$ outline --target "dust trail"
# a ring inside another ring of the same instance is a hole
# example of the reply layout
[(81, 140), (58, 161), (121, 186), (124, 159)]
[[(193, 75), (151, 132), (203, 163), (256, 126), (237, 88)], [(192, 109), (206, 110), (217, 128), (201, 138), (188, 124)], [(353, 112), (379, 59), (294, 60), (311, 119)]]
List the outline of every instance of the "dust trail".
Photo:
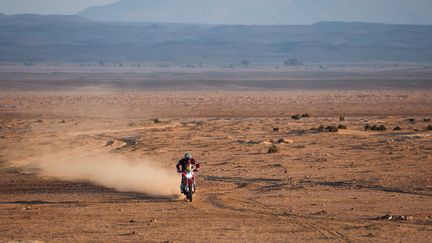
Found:
[(22, 161), (15, 165), (22, 168), (33, 171), (39, 175), (51, 177), (64, 180), (83, 181), (125, 192), (134, 192), (143, 193), (156, 196), (177, 196), (178, 190), (179, 179), (177, 174), (147, 160), (125, 158), (117, 155), (99, 154), (81, 154), (77, 152), (65, 153), (50, 154)]

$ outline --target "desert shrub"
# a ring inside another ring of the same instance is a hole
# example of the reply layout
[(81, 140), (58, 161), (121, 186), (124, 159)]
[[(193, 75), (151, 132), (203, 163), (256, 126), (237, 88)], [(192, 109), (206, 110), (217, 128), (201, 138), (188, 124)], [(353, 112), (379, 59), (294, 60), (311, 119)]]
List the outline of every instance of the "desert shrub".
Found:
[(303, 118), (308, 118), (311, 116), (307, 113), (305, 113), (300, 116)]
[(339, 124), (338, 127), (338, 129), (347, 129), (347, 126), (343, 124)]
[(157, 124), (161, 123), (161, 120), (157, 118), (155, 120), (154, 118), (154, 123)]
[(279, 130), (279, 127), (273, 127), (273, 131), (276, 132), (280, 131)]
[(398, 131), (403, 130), (398, 126), (392, 129), (395, 131)]
[(423, 121), (426, 122), (431, 122), (431, 119), (429, 118), (424, 118)]
[(249, 60), (243, 60), (241, 63), (241, 64), (244, 68), (248, 68), (251, 63)]
[(315, 131), (320, 132), (338, 132), (339, 128), (340, 127), (332, 125), (330, 126), (325, 126), (321, 125), (317, 128), (314, 128)]
[(269, 154), (274, 153), (278, 153), (280, 151), (278, 147), (276, 145), (272, 145), (272, 146), (268, 148), (268, 152)]
[(412, 123), (416, 123), (416, 120), (413, 118), (409, 118), (408, 121)]
[(301, 115), (299, 114), (297, 114), (290, 117), (295, 120), (300, 120), (301, 119)]
[(338, 127), (334, 126), (327, 126), (325, 130), (329, 132), (338, 132)]
[(431, 131), (432, 131), (432, 125), (428, 125), (428, 128), (427, 126), (426, 130)]
[(281, 138), (277, 140), (277, 143), (282, 144), (280, 143), (285, 143), (285, 139), (283, 138)]
[(376, 127), (376, 131), (385, 131), (388, 129), (383, 125), (378, 126)]
[(342, 113), (339, 118), (341, 122), (345, 121), (345, 117)]
[(370, 126), (368, 123), (365, 127), (365, 131), (370, 131), (368, 130), (375, 131), (385, 131), (388, 129), (383, 125), (374, 125)]
[(300, 66), (304, 66), (304, 64), (301, 60), (294, 58), (293, 59), (289, 59), (283, 62), (285, 63), (282, 63), (286, 66), (292, 66), (296, 67)]

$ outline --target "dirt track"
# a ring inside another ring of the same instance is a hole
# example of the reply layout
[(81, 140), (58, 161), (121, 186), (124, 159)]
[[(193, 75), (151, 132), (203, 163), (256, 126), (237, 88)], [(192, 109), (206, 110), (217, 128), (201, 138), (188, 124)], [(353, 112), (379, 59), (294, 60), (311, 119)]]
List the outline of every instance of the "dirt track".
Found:
[[(113, 92), (107, 93), (47, 92), (1, 92), (0, 157), (2, 168), (0, 182), (0, 240), (81, 241), (273, 241), (336, 241), (340, 242), (365, 241), (383, 241), (428, 242), (432, 240), (432, 132), (424, 130), (430, 123), (422, 119), (432, 115), (430, 91), (396, 91), (379, 92), (357, 91), (236, 92), (222, 91), (197, 94), (178, 92)], [(202, 164), (197, 193), (193, 204), (173, 196), (153, 196), (130, 192), (120, 192), (83, 182), (62, 180), (40, 175), (37, 169), (20, 166), (22, 161), (48, 153), (64, 153), (75, 151), (144, 158), (163, 168), (174, 168), (176, 162), (185, 151), (190, 151)], [(310, 129), (323, 125), (339, 125), (339, 113), (346, 113), (347, 130), (320, 133)], [(384, 132), (364, 131), (364, 124), (384, 124), (389, 129)], [(296, 121), (291, 119), (290, 114), (309, 112), (313, 117)], [(407, 216), (406, 220), (378, 219), (386, 214), (394, 216)], [(268, 154), (267, 150), (273, 143), (280, 148), (280, 153)], [(162, 123), (155, 124), (152, 118), (161, 118)], [(391, 130), (400, 125), (401, 131)], [(282, 138), (286, 141), (281, 143), (276, 142)]]

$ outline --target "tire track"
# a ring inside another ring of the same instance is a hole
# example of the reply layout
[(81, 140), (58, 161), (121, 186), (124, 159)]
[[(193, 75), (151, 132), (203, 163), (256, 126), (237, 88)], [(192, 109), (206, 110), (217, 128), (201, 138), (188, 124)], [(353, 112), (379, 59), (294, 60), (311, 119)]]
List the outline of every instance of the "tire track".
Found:
[[(236, 180), (229, 182), (226, 179), (224, 182), (236, 185), (235, 192), (227, 191), (207, 194), (205, 200), (206, 204), (215, 207), (220, 210), (226, 210), (233, 211), (237, 213), (249, 213), (259, 214), (263, 216), (276, 217), (280, 220), (283, 220), (291, 222), (308, 231), (315, 232), (326, 239), (336, 239), (342, 242), (352, 242), (352, 240), (346, 235), (323, 223), (319, 219), (307, 218), (304, 216), (296, 215), (291, 213), (283, 212), (284, 210), (272, 207), (260, 202), (252, 197), (242, 197), (239, 195), (248, 195), (250, 191), (245, 184)], [(260, 188), (266, 188), (269, 186), (263, 186)]]

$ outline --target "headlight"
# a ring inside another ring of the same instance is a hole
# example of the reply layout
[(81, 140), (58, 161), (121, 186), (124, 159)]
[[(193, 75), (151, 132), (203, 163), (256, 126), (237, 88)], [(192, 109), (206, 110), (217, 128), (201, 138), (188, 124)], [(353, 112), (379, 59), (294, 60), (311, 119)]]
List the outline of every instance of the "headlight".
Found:
[(191, 174), (193, 173), (188, 173), (187, 175), (186, 173), (186, 178), (191, 179), (193, 175)]

